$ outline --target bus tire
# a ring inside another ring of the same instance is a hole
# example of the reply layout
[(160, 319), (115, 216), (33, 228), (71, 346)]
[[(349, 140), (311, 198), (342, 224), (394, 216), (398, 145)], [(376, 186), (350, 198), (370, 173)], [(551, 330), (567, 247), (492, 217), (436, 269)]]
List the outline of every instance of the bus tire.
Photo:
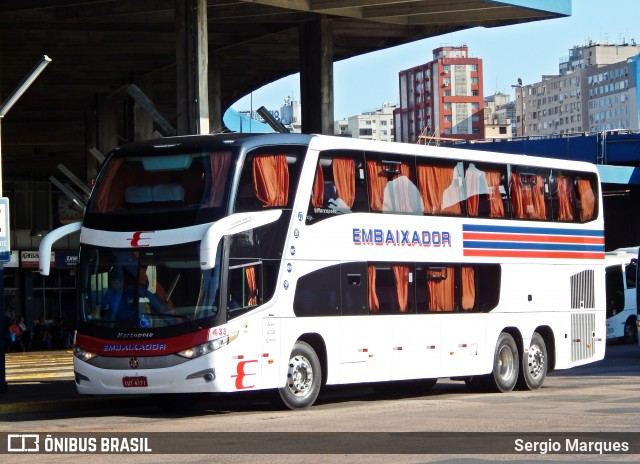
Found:
[(538, 332), (534, 333), (528, 350), (523, 353), (520, 373), (518, 377), (518, 388), (525, 390), (535, 390), (541, 387), (545, 380), (548, 368), (548, 360), (546, 346), (544, 340)]
[(300, 409), (310, 407), (316, 400), (320, 391), (322, 376), (320, 361), (317, 355), (311, 346), (304, 342), (298, 340), (295, 344), (291, 354), (287, 369), (287, 377), (285, 386), (278, 389), (279, 395), (285, 406), (291, 409)]
[(506, 332), (502, 332), (499, 337), (495, 348), (494, 357), (493, 370), (490, 379), (490, 390), (502, 392), (509, 392), (513, 390), (517, 383), (519, 370), (519, 359), (517, 346), (512, 336)]

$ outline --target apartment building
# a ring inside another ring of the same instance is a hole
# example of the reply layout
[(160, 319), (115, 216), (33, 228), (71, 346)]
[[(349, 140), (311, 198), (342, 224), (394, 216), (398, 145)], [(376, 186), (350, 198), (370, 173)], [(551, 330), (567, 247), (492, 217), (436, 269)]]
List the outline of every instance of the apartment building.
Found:
[(611, 44), (599, 44), (591, 42), (584, 46), (571, 48), (568, 56), (560, 60), (558, 75), (543, 76), (541, 82), (516, 88), (515, 93), (517, 111), (522, 113), (524, 121), (518, 116), (518, 134), (528, 136), (560, 135), (578, 132), (599, 131), (617, 129), (640, 129), (638, 117), (638, 95), (636, 83), (639, 75), (638, 56), (640, 49), (635, 43)]
[(511, 101), (509, 95), (500, 92), (484, 98), (484, 122), (485, 138), (489, 138), (493, 139), (500, 138), (511, 138), (515, 133), (515, 103)]
[(345, 120), (334, 121), (334, 134), (337, 135), (349, 136), (353, 138), (384, 141), (394, 141), (394, 120), (393, 113), (397, 105), (386, 102), (380, 107), (374, 110), (363, 112), (362, 114), (352, 116)]
[(415, 143), (422, 136), (429, 136), (464, 139), (484, 138), (482, 63), (482, 59), (469, 57), (467, 45), (457, 47), (441, 47), (433, 50), (433, 61), (399, 72), (400, 106), (394, 112), (396, 141)]

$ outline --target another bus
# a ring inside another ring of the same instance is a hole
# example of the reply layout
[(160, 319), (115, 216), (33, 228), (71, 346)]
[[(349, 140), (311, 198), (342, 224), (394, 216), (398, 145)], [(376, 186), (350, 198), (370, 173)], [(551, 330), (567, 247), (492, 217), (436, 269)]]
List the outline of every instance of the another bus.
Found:
[(322, 385), (365, 383), (431, 388), (440, 377), (464, 380), (473, 390), (539, 389), (550, 370), (568, 368), (603, 359), (606, 342), (603, 214), (598, 173), (593, 165), (570, 161), (325, 136), (293, 134), (248, 135), (230, 134), (175, 137), (124, 145), (112, 151), (98, 177), (82, 222), (61, 227), (45, 237), (40, 248), (41, 272), (48, 273), (51, 244), (64, 235), (80, 230), (77, 328), (74, 341), (75, 383), (80, 394), (149, 394), (160, 395), (276, 389), (284, 405), (295, 410), (313, 405)]
[(637, 324), (636, 282), (638, 247), (629, 247), (607, 252), (605, 257), (606, 273), (606, 292), (607, 302), (606, 312), (607, 341), (621, 341), (625, 343), (635, 343), (637, 339)]

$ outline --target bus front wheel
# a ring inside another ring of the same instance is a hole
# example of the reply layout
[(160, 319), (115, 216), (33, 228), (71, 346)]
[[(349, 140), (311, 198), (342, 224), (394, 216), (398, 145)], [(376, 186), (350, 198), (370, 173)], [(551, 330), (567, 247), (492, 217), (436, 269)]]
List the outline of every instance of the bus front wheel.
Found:
[(494, 364), (493, 371), (491, 375), (491, 389), (502, 392), (508, 392), (513, 390), (517, 382), (519, 371), (519, 359), (517, 346), (513, 338), (510, 334), (503, 332), (498, 339), (494, 355)]
[(546, 346), (542, 336), (536, 332), (533, 335), (529, 349), (523, 354), (520, 374), (518, 380), (518, 386), (520, 389), (533, 390), (540, 388), (545, 380), (548, 368), (548, 362)]
[(287, 372), (287, 377), (285, 386), (278, 389), (280, 397), (284, 405), (291, 409), (300, 409), (310, 407), (315, 401), (320, 391), (322, 378), (320, 361), (317, 355), (311, 346), (304, 342), (298, 341), (294, 346), (288, 363)]

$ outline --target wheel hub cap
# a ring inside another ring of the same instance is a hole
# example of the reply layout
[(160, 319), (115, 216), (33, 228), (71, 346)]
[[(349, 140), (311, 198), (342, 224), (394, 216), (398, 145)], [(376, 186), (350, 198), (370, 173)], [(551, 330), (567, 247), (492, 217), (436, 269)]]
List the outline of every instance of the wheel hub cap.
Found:
[(308, 360), (303, 356), (296, 356), (290, 360), (287, 376), (287, 383), (288, 387), (293, 394), (297, 396), (305, 396), (310, 391), (313, 380), (313, 370)]

